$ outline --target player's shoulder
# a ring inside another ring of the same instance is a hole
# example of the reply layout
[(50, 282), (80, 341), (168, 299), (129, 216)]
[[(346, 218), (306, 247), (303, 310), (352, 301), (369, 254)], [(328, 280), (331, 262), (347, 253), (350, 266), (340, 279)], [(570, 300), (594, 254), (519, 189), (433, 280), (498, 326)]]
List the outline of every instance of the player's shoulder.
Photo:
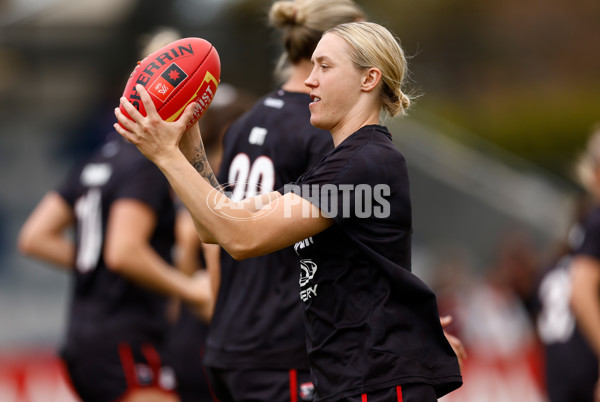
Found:
[(404, 160), (404, 157), (398, 148), (393, 144), (391, 135), (389, 131), (386, 127), (378, 125), (368, 125), (361, 128), (349, 136), (337, 146), (333, 154), (336, 157), (351, 158), (363, 158), (367, 159), (374, 158), (380, 161)]
[(383, 126), (374, 125), (363, 127), (345, 140), (333, 151), (328, 159), (332, 166), (338, 166), (345, 175), (366, 183), (376, 180), (405, 180), (407, 175), (406, 162), (404, 156), (393, 143), (389, 131)]

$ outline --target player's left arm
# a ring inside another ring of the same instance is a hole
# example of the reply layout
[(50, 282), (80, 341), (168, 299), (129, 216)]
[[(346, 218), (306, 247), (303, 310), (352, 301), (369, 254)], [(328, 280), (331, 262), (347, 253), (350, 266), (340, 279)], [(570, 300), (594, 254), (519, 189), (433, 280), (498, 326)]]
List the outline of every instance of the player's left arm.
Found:
[(19, 233), (18, 246), (21, 253), (53, 264), (64, 269), (73, 269), (75, 257), (75, 244), (73, 239), (65, 232), (74, 224), (75, 220), (72, 209), (68, 203), (56, 192), (52, 191), (46, 194), (27, 219)]

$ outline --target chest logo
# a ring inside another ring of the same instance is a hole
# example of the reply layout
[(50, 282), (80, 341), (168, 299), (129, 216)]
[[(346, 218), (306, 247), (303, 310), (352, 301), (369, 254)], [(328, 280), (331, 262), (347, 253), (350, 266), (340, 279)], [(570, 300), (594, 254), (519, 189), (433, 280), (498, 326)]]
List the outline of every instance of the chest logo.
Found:
[(301, 270), (299, 283), (301, 287), (305, 286), (314, 276), (317, 270), (317, 264), (312, 261), (313, 260), (307, 259), (300, 259), (300, 266)]

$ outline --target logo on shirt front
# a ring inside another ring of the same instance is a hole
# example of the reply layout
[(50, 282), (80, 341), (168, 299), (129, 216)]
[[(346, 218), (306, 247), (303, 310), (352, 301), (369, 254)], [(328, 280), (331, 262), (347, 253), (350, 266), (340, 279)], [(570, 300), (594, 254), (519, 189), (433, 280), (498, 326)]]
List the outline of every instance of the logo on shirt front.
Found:
[(82, 171), (80, 178), (81, 182), (84, 186), (91, 187), (96, 187), (103, 186), (110, 178), (112, 174), (112, 168), (109, 164), (105, 163), (91, 163), (86, 165)]
[[(300, 259), (300, 269), (301, 267), (299, 283), (301, 287), (305, 287), (314, 276), (317, 271), (317, 264), (309, 259)], [(317, 296), (317, 292), (318, 284), (314, 284), (305, 288), (300, 291), (300, 296), (301, 300), (305, 302), (312, 298)]]
[(305, 382), (300, 384), (299, 395), (301, 400), (304, 401), (311, 401), (313, 400), (314, 392), (314, 384), (311, 382)]
[(299, 283), (301, 287), (305, 286), (314, 276), (317, 270), (317, 264), (312, 261), (313, 260), (307, 259), (301, 259), (300, 262), (301, 266), (301, 270)]
[(310, 237), (303, 240), (296, 243), (295, 242), (294, 249), (297, 255), (299, 255), (299, 250), (303, 249), (311, 245), (312, 244), (314, 244), (313, 238), (311, 237)]
[(269, 131), (265, 128), (261, 127), (253, 127), (249, 135), (249, 136), (248, 140), (250, 144), (257, 145), (263, 145), (266, 136), (268, 132)]

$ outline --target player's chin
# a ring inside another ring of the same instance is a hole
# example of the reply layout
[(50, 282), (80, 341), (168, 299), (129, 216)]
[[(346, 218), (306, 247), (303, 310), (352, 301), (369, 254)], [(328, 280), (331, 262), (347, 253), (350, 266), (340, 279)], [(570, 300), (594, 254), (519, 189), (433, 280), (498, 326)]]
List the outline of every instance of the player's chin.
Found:
[(327, 130), (328, 128), (324, 121), (320, 117), (317, 113), (312, 112), (311, 114), (310, 121), (311, 125), (315, 126), (314, 127), (322, 129)]

